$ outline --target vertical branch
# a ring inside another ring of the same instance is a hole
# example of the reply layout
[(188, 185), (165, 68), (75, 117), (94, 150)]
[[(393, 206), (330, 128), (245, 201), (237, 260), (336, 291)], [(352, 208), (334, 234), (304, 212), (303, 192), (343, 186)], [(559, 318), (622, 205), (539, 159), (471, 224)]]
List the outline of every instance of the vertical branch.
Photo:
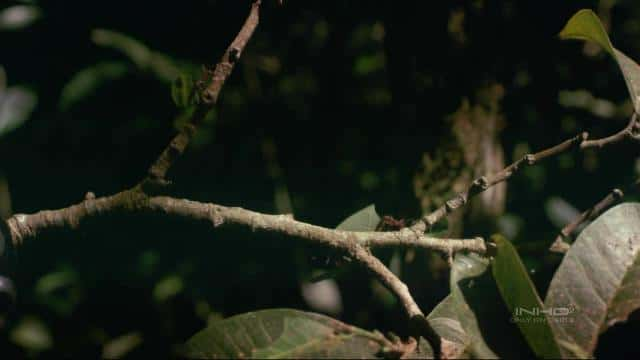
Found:
[(202, 90), (200, 96), (202, 103), (198, 105), (189, 123), (175, 136), (148, 170), (148, 177), (153, 180), (157, 180), (164, 181), (168, 171), (178, 157), (184, 152), (192, 138), (198, 126), (217, 102), (222, 87), (238, 61), (246, 45), (252, 36), (259, 22), (259, 14), (260, 0), (255, 0), (252, 5), (250, 12), (243, 26), (222, 57), (215, 67), (212, 73), (210, 82), (206, 88)]

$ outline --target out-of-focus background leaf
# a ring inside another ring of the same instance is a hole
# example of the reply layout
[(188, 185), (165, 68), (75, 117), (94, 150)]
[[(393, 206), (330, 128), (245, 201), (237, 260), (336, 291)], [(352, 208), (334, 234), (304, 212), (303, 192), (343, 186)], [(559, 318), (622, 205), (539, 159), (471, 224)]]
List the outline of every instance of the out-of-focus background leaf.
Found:
[[(486, 84), (499, 84), (504, 94), (499, 104), (499, 138), (506, 163), (588, 130), (594, 138), (611, 134), (624, 127), (633, 107), (616, 62), (598, 46), (589, 43), (560, 41), (557, 35), (576, 10), (589, 7), (597, 13), (616, 48), (637, 61), (640, 57), (640, 5), (628, 0), (530, 2), (500, 1), (315, 2), (285, 1), (285, 7), (264, 0), (260, 26), (222, 92), (217, 110), (202, 126), (194, 142), (170, 174), (174, 184), (171, 195), (246, 207), (257, 211), (294, 213), (297, 219), (333, 228), (355, 211), (375, 202), (380, 217), (417, 218), (423, 206), (414, 186), (416, 171), (447, 137), (452, 117), (465, 103), (480, 104)], [(179, 72), (194, 74), (201, 66), (215, 63), (243, 22), (250, 2), (215, 0), (183, 3), (10, 1), (0, 4), (1, 83), (0, 92), (0, 203), (3, 215), (61, 207), (81, 200), (88, 190), (104, 196), (135, 184), (187, 116), (172, 103), (170, 85)], [(10, 263), (19, 294), (18, 305), (0, 336), (0, 346), (5, 357), (44, 356), (97, 357), (111, 355), (162, 357), (212, 321), (260, 309), (281, 307), (312, 310), (301, 288), (315, 267), (333, 268), (340, 256), (281, 236), (234, 229), (214, 231), (203, 224), (150, 217), (129, 218), (113, 215), (72, 234), (54, 233), (25, 244)], [(593, 205), (615, 186), (626, 184), (640, 174), (638, 144), (624, 143), (599, 151), (571, 152), (532, 167), (526, 167), (508, 182), (504, 214), (497, 221), (498, 230), (512, 240), (539, 293), (545, 293), (561, 257), (546, 250), (562, 226), (575, 214)], [(350, 269), (333, 281), (341, 297), (339, 320), (359, 327), (407, 334), (401, 307), (361, 269), (342, 264)], [(426, 314), (450, 293), (449, 270), (441, 255), (421, 250), (382, 249), (377, 255), (405, 281)], [(600, 339), (595, 356), (633, 356), (628, 340), (640, 327), (633, 313), (628, 322), (608, 329)], [(478, 313), (480, 325), (510, 316)], [(464, 234), (489, 236), (484, 227), (466, 226)], [(511, 354), (492, 339), (484, 339), (497, 354)], [(500, 300), (492, 295), (472, 299), (477, 306)], [(433, 177), (446, 180), (455, 167), (446, 166)], [(486, 273), (472, 282), (487, 287), (494, 282)], [(451, 183), (443, 182), (442, 192), (450, 191)], [(445, 157), (451, 165), (460, 158)]]

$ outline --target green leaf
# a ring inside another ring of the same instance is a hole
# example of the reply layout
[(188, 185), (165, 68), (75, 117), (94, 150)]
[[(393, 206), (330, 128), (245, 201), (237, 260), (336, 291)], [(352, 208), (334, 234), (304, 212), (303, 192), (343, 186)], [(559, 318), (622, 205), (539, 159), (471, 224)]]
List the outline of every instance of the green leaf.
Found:
[(485, 259), (475, 254), (456, 254), (454, 261), (451, 268), (450, 281), (451, 293), (449, 296), (451, 300), (444, 299), (451, 302), (449, 311), (452, 316), (455, 316), (465, 330), (469, 339), (469, 343), (468, 352), (478, 358), (499, 358), (496, 354), (487, 344), (481, 330), (478, 318), (472, 309), (469, 303), (473, 298), (466, 292), (474, 286), (467, 281), (477, 277), (485, 273), (489, 263), (488, 259)]
[[(456, 254), (451, 269), (450, 279), (451, 293), (428, 315), (428, 320), (437, 333), (445, 340), (457, 342), (454, 348), (458, 347), (458, 354), (454, 358), (465, 357), (469, 356), (475, 358), (530, 358), (534, 356), (523, 337), (511, 320), (511, 315), (504, 303), (490, 271), (488, 271), (489, 260), (475, 254)], [(434, 318), (448, 319), (451, 325), (449, 334), (433, 322)], [(457, 321), (463, 330), (464, 334), (455, 335), (455, 326), (453, 321)]]
[(92, 33), (92, 38), (93, 42), (100, 46), (112, 48), (121, 52), (135, 64), (140, 69), (144, 71), (149, 71), (159, 79), (168, 83), (174, 80), (179, 74), (179, 68), (184, 67), (194, 67), (186, 64), (180, 65), (178, 62), (163, 54), (152, 50), (141, 42), (127, 35), (115, 31), (103, 29), (95, 29)]
[(575, 346), (562, 346), (561, 350), (564, 357), (592, 355), (597, 345), (598, 336), (616, 323), (625, 321), (632, 312), (640, 307), (640, 224), (640, 203), (624, 203), (609, 210), (584, 229), (566, 254), (551, 282), (545, 301), (546, 308), (559, 312), (555, 318), (562, 321), (553, 321), (551, 324), (561, 344), (575, 344)]
[(185, 108), (193, 105), (192, 103), (194, 92), (194, 82), (192, 78), (188, 74), (182, 73), (173, 81), (171, 88), (171, 95), (173, 100), (176, 105), (181, 108)]
[(357, 212), (353, 214), (347, 218), (336, 227), (337, 230), (350, 231), (374, 231), (381, 220), (380, 216), (376, 212), (375, 207), (376, 206), (372, 204)]
[(163, 302), (175, 296), (184, 290), (184, 286), (183, 281), (181, 277), (177, 275), (169, 275), (158, 282), (154, 288), (153, 293), (153, 298), (158, 302)]
[[(436, 333), (442, 338), (442, 345), (447, 344), (448, 351), (446, 352), (447, 358), (464, 358), (468, 353), (468, 349), (471, 343), (471, 338), (467, 332), (463, 329), (458, 317), (461, 309), (456, 306), (456, 301), (452, 295), (448, 295), (445, 299), (440, 302), (431, 312), (428, 316), (427, 320)], [(427, 341), (421, 338), (422, 343)]]
[(53, 345), (53, 340), (50, 331), (44, 322), (38, 318), (29, 315), (24, 317), (14, 328), (9, 335), (12, 342), (34, 353), (38, 353), (50, 349)]
[(592, 10), (584, 9), (577, 12), (567, 23), (559, 35), (561, 39), (575, 39), (592, 41), (598, 44), (616, 60), (622, 72), (632, 101), (636, 112), (640, 113), (640, 66), (613, 46), (602, 24), (596, 14)]
[(182, 349), (181, 356), (200, 359), (223, 358), (255, 358), (266, 359), (289, 358), (379, 358), (383, 349), (390, 343), (380, 332), (369, 332), (322, 315), (290, 309), (272, 309), (248, 313), (215, 322), (189, 339)]
[[(375, 231), (381, 219), (375, 209), (375, 205), (371, 204), (353, 214), (340, 223), (336, 228), (337, 230), (350, 231), (360, 231), (364, 232), (369, 231)], [(310, 281), (312, 282), (316, 282), (327, 279), (334, 278), (338, 278), (347, 271), (348, 266), (341, 266), (332, 268), (319, 274), (315, 274)]]
[(34, 291), (37, 296), (38, 303), (46, 306), (53, 310), (60, 315), (65, 316), (69, 315), (82, 300), (82, 291), (77, 272), (72, 268), (66, 266), (58, 270), (49, 273), (41, 277), (35, 284)]
[(492, 264), (492, 272), (503, 299), (514, 315), (514, 320), (523, 334), (529, 345), (538, 357), (547, 358), (560, 358), (560, 351), (548, 319), (541, 300), (517, 252), (511, 243), (501, 236), (495, 234), (492, 238), (497, 247), (497, 252)]
[(62, 90), (59, 104), (60, 108), (64, 110), (72, 107), (84, 99), (96, 93), (98, 89), (110, 82), (124, 78), (128, 74), (130, 65), (120, 62), (101, 62), (85, 68), (77, 72), (66, 84)]

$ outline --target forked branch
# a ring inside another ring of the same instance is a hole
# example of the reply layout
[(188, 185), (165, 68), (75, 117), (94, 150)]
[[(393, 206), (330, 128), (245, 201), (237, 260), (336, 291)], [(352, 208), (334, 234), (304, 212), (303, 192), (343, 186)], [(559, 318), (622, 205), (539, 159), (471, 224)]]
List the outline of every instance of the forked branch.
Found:
[(507, 180), (524, 166), (529, 166), (534, 165), (542, 160), (565, 152), (573, 148), (577, 147), (582, 150), (590, 148), (599, 148), (628, 139), (640, 140), (640, 123), (635, 112), (631, 117), (627, 126), (619, 132), (611, 136), (605, 138), (594, 140), (588, 140), (588, 133), (584, 132), (557, 145), (533, 154), (528, 154), (500, 171), (496, 173), (487, 175), (474, 180), (467, 190), (463, 191), (447, 201), (441, 206), (432, 212), (424, 216), (411, 227), (416, 231), (423, 232), (429, 229), (436, 223), (444, 218), (453, 211), (466, 205), (470, 198), (482, 192), (499, 183)]
[(259, 11), (261, 0), (255, 0), (251, 7), (250, 13), (240, 31), (225, 52), (221, 59), (214, 68), (211, 80), (207, 87), (201, 90), (199, 96), (203, 101), (199, 103), (190, 120), (176, 136), (175, 136), (148, 170), (148, 175), (151, 180), (164, 182), (167, 173), (178, 157), (184, 152), (192, 138), (197, 128), (213, 107), (217, 102), (221, 90), (227, 78), (228, 78), (254, 32), (259, 22)]

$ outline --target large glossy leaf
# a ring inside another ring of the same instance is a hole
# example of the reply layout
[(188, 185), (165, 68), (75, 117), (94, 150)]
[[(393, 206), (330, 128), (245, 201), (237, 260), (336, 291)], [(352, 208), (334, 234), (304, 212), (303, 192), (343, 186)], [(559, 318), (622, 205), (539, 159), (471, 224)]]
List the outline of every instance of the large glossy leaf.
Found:
[[(469, 354), (468, 350), (471, 342), (469, 334), (463, 329), (458, 317), (460, 310), (456, 305), (455, 300), (452, 295), (448, 295), (445, 299), (440, 302), (431, 312), (427, 318), (429, 323), (433, 329), (441, 338), (441, 350), (447, 358), (466, 358)], [(426, 340), (422, 338), (420, 344), (426, 344)]]
[[(183, 349), (181, 355), (188, 358), (208, 359), (217, 358), (258, 358), (262, 359), (275, 358), (378, 358), (384, 355), (383, 352), (389, 350), (390, 341), (378, 332), (369, 332), (323, 315), (288, 309), (274, 309), (247, 313), (216, 322), (189, 339)], [(421, 347), (425, 357), (433, 357), (429, 347)], [(406, 348), (415, 350), (415, 346)]]
[(576, 39), (593, 41), (599, 45), (613, 57), (617, 62), (622, 72), (632, 101), (636, 112), (640, 114), (640, 66), (623, 53), (615, 48), (612, 44), (602, 24), (596, 14), (592, 11), (588, 9), (584, 9), (577, 12), (567, 23), (559, 35), (563, 39)]
[(375, 205), (372, 204), (364, 208), (353, 214), (347, 218), (335, 228), (339, 230), (350, 231), (374, 231), (381, 219), (377, 213), (375, 209)]
[(514, 321), (518, 326), (532, 349), (539, 358), (560, 358), (560, 351), (548, 320), (541, 300), (517, 252), (511, 243), (502, 236), (494, 235), (493, 240), (497, 247), (496, 255), (492, 263), (492, 272), (503, 299), (512, 313)]
[[(432, 312), (428, 317), (429, 321), (437, 316), (443, 318), (450, 318), (458, 321), (463, 331), (465, 336), (460, 338), (465, 346), (464, 352), (455, 357), (490, 358), (529, 358), (534, 356), (516, 325), (513, 323), (511, 313), (507, 308), (504, 303), (492, 274), (488, 269), (489, 260), (475, 254), (456, 254), (451, 270), (450, 280), (451, 284), (451, 293)], [(453, 338), (433, 323), (432, 326), (440, 336), (447, 340)]]
[(450, 281), (451, 285), (451, 304), (448, 311), (456, 315), (459, 322), (469, 338), (468, 352), (478, 358), (498, 358), (496, 354), (486, 343), (477, 318), (469, 303), (470, 297), (464, 292), (472, 288), (474, 283), (466, 282), (485, 273), (489, 264), (489, 260), (473, 254), (456, 254), (451, 270)]
[[(593, 354), (599, 335), (614, 324), (621, 321), (625, 321), (631, 312), (640, 307), (640, 203), (625, 203), (608, 210), (592, 223), (582, 232), (566, 254), (551, 283), (545, 301), (545, 306), (556, 313), (551, 324), (562, 345), (561, 349), (564, 356), (578, 356), (582, 353)], [(564, 344), (577, 344), (573, 348)]]

